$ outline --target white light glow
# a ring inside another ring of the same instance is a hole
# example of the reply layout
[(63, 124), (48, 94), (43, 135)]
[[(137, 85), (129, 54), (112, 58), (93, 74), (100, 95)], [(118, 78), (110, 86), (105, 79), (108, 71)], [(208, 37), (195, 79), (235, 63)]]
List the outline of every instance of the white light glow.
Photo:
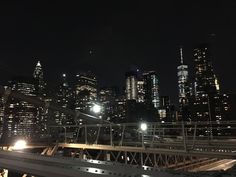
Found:
[(13, 147), (14, 150), (21, 150), (26, 148), (26, 144), (27, 144), (25, 140), (20, 140), (16, 141), (16, 142)]
[(146, 131), (147, 129), (147, 123), (141, 123), (140, 128), (142, 131)]
[(100, 113), (102, 108), (101, 107), (101, 106), (96, 104), (92, 107), (92, 111), (95, 113)]

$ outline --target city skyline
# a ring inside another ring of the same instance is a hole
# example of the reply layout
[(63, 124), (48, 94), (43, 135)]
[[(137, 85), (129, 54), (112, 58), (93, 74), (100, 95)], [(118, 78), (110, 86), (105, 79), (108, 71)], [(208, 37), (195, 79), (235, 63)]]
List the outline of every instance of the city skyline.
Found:
[[(44, 80), (45, 84), (48, 84), (48, 88), (51, 87), (54, 89), (58, 86), (59, 86), (61, 81), (60, 80), (61, 78), (66, 76), (68, 80), (69, 83), (73, 85), (75, 84), (77, 75), (81, 73), (85, 73), (88, 72), (92, 74), (97, 77), (97, 82), (98, 82), (97, 86), (98, 90), (99, 90), (105, 87), (115, 87), (119, 88), (121, 94), (125, 94), (125, 85), (126, 80), (125, 78), (126, 72), (136, 72), (141, 74), (141, 75), (146, 73), (144, 72), (151, 72), (146, 69), (141, 70), (140, 67), (134, 66), (134, 65), (129, 67), (125, 73), (123, 73), (123, 78), (122, 83), (119, 83), (103, 85), (104, 80), (102, 80), (96, 76), (93, 71), (89, 70), (91, 69), (85, 70), (78, 70), (78, 71), (74, 73), (68, 72), (60, 72), (53, 81), (49, 80), (45, 76), (47, 72), (44, 68), (45, 68), (43, 64), (43, 66), (41, 66), (41, 62), (40, 60), (36, 60), (36, 68), (39, 66), (43, 68), (44, 72)], [(178, 71), (180, 64), (182, 67), (183, 58), (184, 56), (183, 51), (183, 47), (179, 46), (179, 54), (178, 58), (179, 62), (175, 69), (176, 69), (176, 83), (174, 83), (178, 86), (176, 87), (174, 92), (176, 92), (175, 94), (168, 92), (170, 93), (164, 92), (164, 95), (163, 93), (162, 88), (162, 83), (159, 83), (159, 87), (160, 87), (159, 91), (163, 96), (167, 95), (171, 97), (171, 99), (176, 105), (180, 103), (178, 103), (179, 96), (178, 91), (179, 93), (178, 82)], [(0, 83), (3, 85), (6, 84), (13, 79), (13, 80), (19, 76), (21, 77), (30, 78), (34, 78), (35, 76), (35, 69), (32, 65), (30, 69), (30, 72), (33, 68), (33, 74), (27, 75), (22, 74), (16, 75), (9, 75), (5, 81)], [(191, 65), (187, 64), (186, 64), (185, 60), (183, 65), (187, 67), (188, 75), (191, 75), (190, 76), (187, 80), (188, 83), (192, 83), (194, 82), (193, 77), (194, 79), (194, 64)], [(222, 93), (235, 93), (235, 91), (229, 91), (225, 91), (224, 86), (221, 82), (221, 81), (217, 80), (218, 84), (220, 85), (220, 89)], [(163, 80), (158, 76), (159, 73), (155, 71), (152, 71), (157, 73), (157, 76), (158, 80)], [(221, 78), (220, 75), (216, 75), (217, 78)], [(201, 44), (199, 45), (204, 44), (210, 45), (207, 43), (200, 43)], [(212, 62), (213, 69), (214, 68), (214, 62)], [(215, 69), (216, 73), (218, 72)], [(211, 54), (212, 56), (212, 51)]]
[(33, 68), (29, 69), (39, 60), (41, 61), (45, 71), (45, 79), (51, 82), (58, 78), (60, 73), (66, 73), (74, 75), (81, 70), (90, 70), (96, 74), (100, 83), (103, 86), (114, 85), (124, 85), (125, 78), (124, 73), (129, 70), (130, 65), (139, 67), (146, 70), (155, 70), (159, 76), (160, 82), (160, 92), (164, 95), (169, 95), (173, 98), (177, 98), (178, 92), (177, 90), (178, 86), (176, 72), (176, 67), (179, 63), (179, 45), (183, 46), (185, 62), (192, 68), (193, 64), (193, 50), (195, 45), (206, 41), (212, 43), (213, 64), (223, 91), (232, 92), (236, 90), (236, 85), (228, 78), (236, 74), (233, 65), (235, 56), (234, 52), (235, 48), (233, 41), (236, 37), (233, 32), (236, 27), (233, 17), (235, 13), (233, 10), (235, 3), (205, 2), (193, 3), (189, 3), (184, 2), (178, 2), (161, 3), (157, 6), (151, 7), (151, 4), (143, 3), (132, 4), (128, 3), (124, 7), (121, 1), (115, 8), (109, 3), (104, 6), (105, 2), (90, 4), (85, 3), (71, 7), (74, 5), (54, 4), (21, 3), (17, 2), (11, 3), (4, 2), (0, 18), (2, 23), (0, 47), (1, 67), (1, 80), (8, 80), (13, 71), (17, 75), (31, 75)]
[(236, 176), (236, 83), (234, 79), (236, 72), (236, 1), (204, 0), (191, 1), (187, 0), (149, 1), (55, 1), (31, 1), (27, 0), (15, 1), (0, 1), (0, 176), (8, 177), (45, 176), (111, 176), (202, 176), (206, 175), (225, 176)]

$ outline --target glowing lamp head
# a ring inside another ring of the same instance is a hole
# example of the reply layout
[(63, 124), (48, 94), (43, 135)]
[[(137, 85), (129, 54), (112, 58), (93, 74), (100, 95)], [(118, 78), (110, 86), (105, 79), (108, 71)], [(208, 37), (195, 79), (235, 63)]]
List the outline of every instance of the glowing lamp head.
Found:
[(147, 123), (141, 123), (140, 126), (141, 131), (146, 131), (147, 129)]
[(93, 108), (92, 106), (92, 111), (97, 114), (98, 113), (100, 113), (102, 108), (101, 107), (100, 105), (94, 104)]
[(19, 140), (17, 141), (16, 141), (13, 147), (14, 150), (21, 150), (26, 148), (26, 144), (27, 144), (25, 140)]

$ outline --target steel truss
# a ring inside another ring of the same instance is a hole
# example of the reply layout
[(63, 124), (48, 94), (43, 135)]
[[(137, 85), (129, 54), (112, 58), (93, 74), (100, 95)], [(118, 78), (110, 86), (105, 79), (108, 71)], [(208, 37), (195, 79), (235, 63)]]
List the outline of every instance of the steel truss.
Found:
[(176, 168), (180, 166), (180, 165), (184, 166), (188, 164), (196, 162), (201, 160), (203, 158), (199, 158), (185, 155), (186, 156), (180, 155), (166, 154), (148, 153), (138, 152), (116, 151), (100, 150), (96, 150), (96, 154), (94, 154), (94, 150), (86, 149), (80, 149), (76, 151), (76, 155), (72, 157), (76, 157), (82, 159), (94, 160), (109, 161), (122, 163), (130, 165), (136, 165), (141, 166), (145, 169), (148, 170), (152, 170), (152, 168)]

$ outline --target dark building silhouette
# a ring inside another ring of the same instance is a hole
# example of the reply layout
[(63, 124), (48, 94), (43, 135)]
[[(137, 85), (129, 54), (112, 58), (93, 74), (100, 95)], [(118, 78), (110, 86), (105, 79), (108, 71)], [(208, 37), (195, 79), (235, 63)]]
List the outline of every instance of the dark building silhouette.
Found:
[[(227, 100), (229, 113), (229, 120), (231, 121), (235, 121), (236, 119), (236, 93), (229, 93), (231, 94), (227, 94), (228, 98)], [(227, 109), (227, 105), (225, 108)]]
[(159, 80), (155, 71), (151, 71), (143, 73), (144, 86), (145, 94), (144, 99), (147, 106), (153, 107), (157, 109), (158, 109), (160, 105), (159, 90)]
[(156, 72), (154, 71), (145, 72), (141, 74), (138, 69), (135, 71), (127, 72), (126, 75), (126, 121), (128, 122), (149, 121), (157, 121), (158, 119), (158, 109), (160, 105), (159, 102), (159, 80), (158, 80)]
[[(44, 80), (44, 73), (40, 61), (38, 61), (35, 68), (33, 72), (33, 77), (35, 88), (35, 93), (38, 99), (45, 100), (43, 101), (47, 100), (46, 95), (46, 83)], [(43, 136), (47, 134), (48, 122), (49, 117), (47, 108), (39, 107), (37, 107), (37, 116), (36, 114), (38, 121), (39, 119), (40, 125), (40, 132), (41, 136)]]
[(160, 99), (160, 106), (158, 110), (160, 122), (164, 123), (167, 122), (175, 122), (177, 121), (177, 117), (176, 117), (177, 115), (176, 108), (173, 103), (172, 104), (169, 96), (161, 96)]
[(120, 98), (119, 89), (116, 87), (104, 87), (100, 89), (99, 94), (99, 101), (102, 106), (103, 107), (102, 112), (103, 119), (113, 122), (117, 122), (122, 121), (123, 118), (124, 120), (124, 115), (121, 114), (124, 110), (126, 108), (122, 107), (121, 111), (118, 107), (120, 103), (120, 106), (124, 105), (125, 100), (120, 100), (121, 96)]
[(75, 94), (75, 109), (80, 111), (89, 113), (91, 108), (97, 100), (97, 79), (95, 75), (93, 73), (89, 72), (84, 72), (76, 75)]
[[(73, 109), (74, 100), (73, 99), (74, 93), (69, 85), (68, 81), (67, 76), (66, 74), (62, 74), (60, 81), (59, 88), (56, 95), (56, 101), (57, 105), (58, 105), (64, 108)], [(55, 113), (55, 123), (58, 125), (74, 125), (74, 117), (73, 117), (69, 115), (65, 115), (67, 114), (57, 111)]]
[(137, 72), (133, 71), (129, 71), (131, 72), (126, 72), (125, 76), (126, 78), (126, 98), (127, 102), (129, 100), (131, 100), (135, 102), (137, 101), (138, 94), (137, 93)]
[(217, 122), (219, 125), (222, 120), (221, 105), (222, 103), (220, 94), (220, 90), (218, 80), (214, 72), (212, 62), (212, 58), (208, 44), (201, 44), (194, 49), (194, 73), (193, 94), (191, 102), (191, 108), (192, 113), (191, 120), (199, 122), (204, 121), (209, 123), (209, 125), (205, 130), (199, 131), (199, 135), (204, 135), (215, 134), (220, 135), (222, 132), (216, 128), (212, 130), (212, 121)]
[[(5, 112), (6, 108), (6, 104), (7, 100), (6, 95), (4, 98), (4, 95), (1, 95), (0, 100), (0, 141), (3, 135), (3, 131), (6, 131), (7, 127), (6, 129), (6, 126), (4, 130), (4, 122), (7, 120), (4, 120)], [(4, 87), (4, 89), (7, 89), (7, 87)]]
[[(23, 100), (19, 100), (11, 97), (9, 98), (8, 98), (5, 110), (4, 122), (5, 130), (4, 128), (5, 137), (22, 137), (32, 139), (30, 138), (40, 137), (41, 129), (41, 120), (39, 116), (38, 115), (38, 108), (31, 104)], [(12, 91), (16, 91), (25, 95), (37, 98), (35, 84), (36, 84), (34, 79), (30, 78), (20, 77), (18, 77), (13, 79), (9, 82), (9, 87)]]
[(188, 106), (189, 102), (188, 98), (189, 92), (189, 79), (188, 64), (187, 66), (184, 62), (183, 54), (183, 50), (181, 46), (180, 51), (180, 64), (177, 68), (178, 84), (178, 89), (179, 113), (179, 119), (184, 120), (188, 120), (189, 116), (188, 112), (187, 111)]
[(137, 84), (137, 102), (140, 103), (144, 103), (145, 101), (145, 92), (144, 81), (142, 77), (138, 79)]
[(41, 98), (45, 96), (45, 88), (46, 84), (44, 80), (44, 75), (42, 67), (40, 61), (38, 61), (36, 65), (35, 69), (33, 73), (33, 77), (35, 80), (35, 86), (36, 92), (38, 97), (42, 97)]

